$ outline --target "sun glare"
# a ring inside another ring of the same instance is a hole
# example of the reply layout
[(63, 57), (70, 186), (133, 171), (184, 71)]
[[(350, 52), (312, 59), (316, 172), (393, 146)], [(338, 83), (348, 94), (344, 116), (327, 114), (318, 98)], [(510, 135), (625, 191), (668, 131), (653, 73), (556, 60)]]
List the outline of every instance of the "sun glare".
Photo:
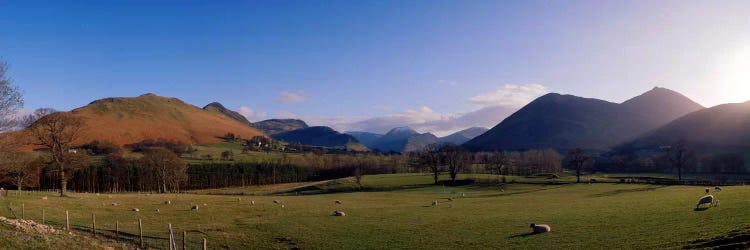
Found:
[(742, 102), (750, 100), (750, 46), (746, 46), (732, 50), (722, 58), (718, 71), (718, 90), (724, 102)]

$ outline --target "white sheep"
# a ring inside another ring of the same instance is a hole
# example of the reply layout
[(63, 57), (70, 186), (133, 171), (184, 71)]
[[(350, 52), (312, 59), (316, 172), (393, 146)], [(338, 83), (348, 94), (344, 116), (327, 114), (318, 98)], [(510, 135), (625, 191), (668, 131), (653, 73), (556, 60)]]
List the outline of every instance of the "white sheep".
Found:
[(714, 190), (715, 188), (715, 191), (722, 191), (721, 187), (719, 186), (715, 186)]
[(450, 197), (449, 196), (448, 201), (453, 201), (453, 199), (454, 198)]
[(113, 202), (112, 201), (111, 206), (116, 206), (119, 204), (114, 202)]
[(273, 203), (278, 204), (280, 204), (282, 202), (278, 200), (273, 200)]
[(192, 211), (197, 211), (199, 207), (198, 205), (193, 205), (191, 208)]
[(707, 204), (710, 206), (708, 207), (715, 206), (717, 201), (717, 199), (716, 201), (713, 195), (707, 195), (700, 198), (696, 206), (696, 208), (700, 208), (701, 206), (702, 205)]
[(436, 200), (432, 202), (432, 206), (437, 206), (438, 205), (438, 201)]
[(342, 204), (342, 201), (338, 200), (335, 200), (335, 204)]
[(255, 201), (253, 199), (250, 203), (251, 205), (255, 205)]
[(171, 200), (166, 200), (164, 203), (164, 204), (169, 205), (171, 204)]
[(346, 214), (344, 212), (340, 211), (334, 211), (333, 214), (333, 216), (346, 216)]
[(132, 211), (137, 212), (141, 211), (137, 208), (133, 208)]
[(548, 225), (542, 224), (538, 225), (536, 224), (532, 224), (531, 223), (530, 228), (532, 228), (534, 234), (538, 234), (550, 232), (551, 231), (551, 227)]

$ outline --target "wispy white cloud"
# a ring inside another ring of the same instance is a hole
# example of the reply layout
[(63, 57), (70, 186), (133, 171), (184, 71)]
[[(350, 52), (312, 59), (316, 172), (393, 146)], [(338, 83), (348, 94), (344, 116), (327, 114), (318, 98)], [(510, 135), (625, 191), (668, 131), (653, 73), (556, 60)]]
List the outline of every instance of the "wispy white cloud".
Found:
[(287, 114), (279, 113), (281, 117), (293, 117), (302, 119), (314, 126), (320, 125), (331, 127), (339, 131), (364, 131), (378, 133), (385, 133), (395, 127), (407, 126), (420, 132), (430, 132), (438, 136), (442, 136), (471, 127), (493, 127), (522, 107), (540, 96), (548, 92), (547, 88), (538, 84), (529, 84), (525, 85), (506, 85), (497, 90), (472, 97), (466, 100), (470, 103), (476, 104), (481, 107), (473, 111), (457, 113), (441, 113), (427, 106), (423, 106), (415, 109), (408, 109), (403, 111), (375, 117), (357, 116), (311, 117), (298, 117), (291, 113)]
[(503, 87), (492, 92), (479, 95), (469, 98), (469, 102), (475, 104), (482, 106), (506, 106), (519, 107), (529, 103), (531, 101), (549, 92), (549, 91), (545, 86), (538, 84), (515, 85), (511, 84), (508, 84)]
[(237, 112), (246, 117), (248, 120), (253, 121), (257, 121), (265, 119), (267, 117), (267, 113), (263, 112), (258, 112), (249, 107), (243, 106), (241, 106), (238, 110)]
[(304, 93), (297, 91), (299, 92), (293, 92), (283, 91), (279, 94), (278, 99), (278, 101), (286, 104), (299, 103), (303, 102), (307, 99)]

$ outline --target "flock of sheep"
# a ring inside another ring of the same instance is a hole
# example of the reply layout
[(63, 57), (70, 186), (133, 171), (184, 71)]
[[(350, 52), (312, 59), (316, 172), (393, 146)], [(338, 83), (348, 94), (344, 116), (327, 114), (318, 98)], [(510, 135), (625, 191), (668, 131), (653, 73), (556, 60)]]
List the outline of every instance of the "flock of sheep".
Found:
[[(710, 194), (710, 188), (705, 188), (705, 195), (701, 197), (696, 205), (696, 210), (707, 205), (710, 207), (717, 207), (720, 201)], [(551, 231), (551, 226), (544, 224), (535, 224), (531, 223), (530, 226), (533, 234), (537, 234), (546, 233)], [(335, 210), (332, 214), (332, 216), (346, 216), (346, 212)], [(273, 200), (273, 203), (279, 205), (282, 209), (286, 206), (279, 200)], [(338, 206), (344, 203), (340, 200), (335, 200), (333, 205)], [(439, 201), (435, 200), (431, 204), (432, 207), (435, 207), (439, 205)], [(197, 211), (199, 207), (198, 205), (192, 205), (191, 210), (193, 211)], [(722, 191), (721, 187), (715, 185), (714, 190), (716, 192)], [(171, 200), (167, 200), (163, 203), (170, 206)], [(454, 201), (455, 197), (450, 197), (446, 200), (450, 201)], [(131, 210), (136, 212), (141, 211), (137, 208), (134, 208)], [(255, 205), (255, 200), (250, 201), (250, 205)], [(117, 206), (117, 203), (112, 203), (112, 206)], [(464, 197), (467, 195), (463, 192), (462, 195)], [(449, 203), (449, 208), (453, 207)], [(238, 201), (241, 201), (241, 198), (238, 198)], [(202, 205), (207, 206), (207, 203)]]

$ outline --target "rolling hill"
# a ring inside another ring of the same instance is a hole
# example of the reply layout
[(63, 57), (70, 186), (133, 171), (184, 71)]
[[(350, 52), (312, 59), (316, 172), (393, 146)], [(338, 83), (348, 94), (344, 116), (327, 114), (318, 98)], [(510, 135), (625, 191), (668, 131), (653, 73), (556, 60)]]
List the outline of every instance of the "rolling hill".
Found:
[(720, 151), (747, 151), (750, 147), (750, 101), (743, 103), (725, 104), (697, 111), (682, 117), (643, 136), (625, 144), (621, 147), (635, 149), (643, 149), (656, 148), (671, 145), (679, 140), (683, 140), (692, 148), (701, 150)]
[(376, 149), (382, 151), (407, 152), (419, 151), (425, 146), (429, 144), (438, 143), (438, 139), (435, 135), (428, 133), (421, 134), (408, 127), (399, 127), (393, 129), (375, 141), (371, 149), (375, 150)]
[(594, 150), (606, 150), (616, 145), (633, 139), (686, 114), (702, 109), (703, 107), (677, 92), (661, 88), (654, 88), (653, 90), (619, 104), (601, 100), (553, 93), (542, 96), (524, 107), (487, 132), (467, 142), (463, 145), (470, 150), (518, 150), (551, 148), (565, 151), (577, 147)]
[(275, 139), (290, 142), (300, 143), (304, 145), (345, 148), (354, 151), (368, 151), (367, 147), (362, 144), (354, 137), (350, 135), (337, 132), (329, 127), (319, 126), (310, 127), (278, 133), (271, 136)]
[[(220, 113), (210, 112), (184, 102), (176, 98), (163, 97), (152, 94), (145, 94), (137, 97), (128, 97), (108, 98), (97, 100), (85, 106), (70, 111), (73, 115), (82, 119), (86, 125), (77, 143), (86, 143), (94, 140), (109, 141), (119, 145), (125, 145), (143, 141), (147, 139), (163, 139), (179, 141), (185, 143), (213, 143), (221, 141), (220, 137), (228, 133), (233, 133), (244, 138), (248, 138), (265, 134), (240, 122), (232, 119)], [(18, 131), (19, 135), (30, 143), (33, 141), (28, 130)]]
[(272, 135), (288, 131), (296, 130), (310, 127), (303, 121), (298, 119), (270, 119), (254, 123), (253, 126), (267, 134)]
[(244, 116), (235, 111), (230, 110), (224, 107), (221, 103), (217, 102), (213, 102), (205, 106), (203, 109), (208, 111), (210, 112), (214, 112), (222, 114), (249, 126), (253, 126), (253, 124)]
[(451, 143), (459, 145), (464, 143), (490, 130), (489, 129), (480, 127), (473, 127), (471, 128), (465, 129), (444, 137), (439, 138), (439, 143)]
[(363, 132), (351, 131), (349, 132), (345, 132), (345, 134), (348, 134), (354, 137), (360, 142), (366, 146), (366, 147), (371, 148), (375, 145), (376, 141), (384, 135), (380, 134), (367, 132)]

